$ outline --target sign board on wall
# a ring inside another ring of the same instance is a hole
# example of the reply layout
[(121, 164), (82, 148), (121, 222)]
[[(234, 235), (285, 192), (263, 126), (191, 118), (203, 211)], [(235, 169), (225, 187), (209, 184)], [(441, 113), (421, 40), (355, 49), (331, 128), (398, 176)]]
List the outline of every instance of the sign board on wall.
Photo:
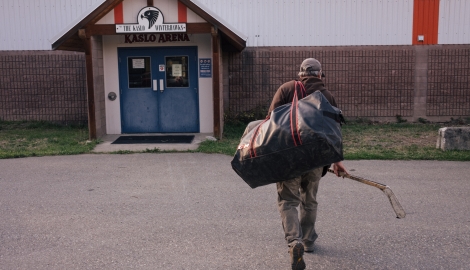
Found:
[(116, 33), (150, 33), (173, 32), (186, 32), (186, 23), (172, 23), (168, 24), (164, 22), (163, 14), (158, 8), (149, 6), (141, 9), (137, 16), (137, 24), (116, 24)]
[(190, 41), (188, 34), (184, 33), (176, 33), (168, 34), (170, 33), (166, 33), (164, 34), (128, 34), (124, 35), (124, 42), (129, 44), (134, 43), (156, 43), (175, 42), (179, 42)]
[(209, 78), (213, 77), (212, 76), (212, 67), (211, 58), (200, 58), (199, 61), (199, 77), (204, 78), (204, 77)]

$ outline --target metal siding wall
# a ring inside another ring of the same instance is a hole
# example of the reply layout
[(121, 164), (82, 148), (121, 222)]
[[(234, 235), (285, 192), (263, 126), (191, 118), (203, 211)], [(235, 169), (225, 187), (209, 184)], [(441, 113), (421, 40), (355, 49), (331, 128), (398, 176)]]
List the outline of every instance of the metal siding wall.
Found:
[(0, 3), (0, 26), (1, 24), (0, 33), (1, 38), (0, 43), (0, 50), (10, 50), (14, 51), (21, 50), (51, 50), (51, 39), (95, 4), (103, 2), (105, 0), (88, 0), (84, 1), (68, 0), (2, 0)]
[(470, 44), (470, 16), (467, 15), (470, 14), (470, 1), (466, 0), (440, 0), (439, 22), (438, 39), (439, 44)]
[(248, 36), (247, 45), (252, 47), (261, 46), (330, 46), (353, 45), (411, 45), (413, 10), (413, 0), (263, 0), (252, 1), (248, 0), (198, 0), (240, 31)]
[[(409, 45), (412, 38), (413, 0), (255, 0), (198, 0), (240, 31), (248, 36), (247, 46), (329, 46), (352, 45)], [(88, 0), (84, 1), (66, 0), (2, 0), (0, 6), (0, 50), (49, 50), (52, 38), (91, 7), (105, 0)], [(470, 22), (470, 0), (440, 0), (439, 23), (439, 44), (470, 44)], [(169, 6), (176, 0), (156, 0), (154, 4), (163, 3)], [(164, 18), (169, 21), (173, 16), (169, 14)], [(138, 0), (139, 4), (146, 1)]]

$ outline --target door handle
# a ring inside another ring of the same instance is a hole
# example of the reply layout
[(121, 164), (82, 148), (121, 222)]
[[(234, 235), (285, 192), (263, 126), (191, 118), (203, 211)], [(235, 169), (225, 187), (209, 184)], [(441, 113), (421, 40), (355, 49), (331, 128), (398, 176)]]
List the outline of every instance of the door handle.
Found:
[(160, 91), (163, 92), (164, 90), (164, 80), (162, 79), (160, 79)]
[(158, 91), (158, 89), (157, 80), (155, 80), (157, 79), (153, 80), (153, 91)]

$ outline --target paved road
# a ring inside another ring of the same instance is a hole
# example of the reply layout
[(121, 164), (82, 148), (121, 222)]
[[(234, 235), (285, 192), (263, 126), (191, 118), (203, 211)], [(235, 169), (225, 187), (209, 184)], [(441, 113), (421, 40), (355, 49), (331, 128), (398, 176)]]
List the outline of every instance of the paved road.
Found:
[[(169, 154), (139, 154), (119, 155), (97, 154), (0, 160), (0, 269), (270, 269), (289, 269), (289, 259), (275, 202), (276, 198), (274, 185), (251, 189), (230, 169), (230, 156), (193, 153), (173, 153)], [(468, 269), (470, 262), (470, 162), (403, 161), (345, 161), (353, 174), (390, 185), (408, 214), (405, 219), (396, 219), (387, 199), (380, 190), (351, 180), (334, 177), (330, 174), (321, 181), (319, 195), (318, 239), (315, 254), (306, 254), (307, 269)]]

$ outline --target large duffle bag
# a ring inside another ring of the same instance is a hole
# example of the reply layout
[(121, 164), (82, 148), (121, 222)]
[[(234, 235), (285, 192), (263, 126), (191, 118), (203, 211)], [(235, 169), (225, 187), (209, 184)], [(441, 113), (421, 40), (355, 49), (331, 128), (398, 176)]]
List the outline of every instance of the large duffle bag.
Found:
[(297, 177), (313, 169), (326, 166), (343, 160), (341, 126), (343, 118), (339, 109), (331, 105), (321, 92), (317, 91), (300, 100), (299, 101), (297, 91), (301, 96), (305, 96), (305, 89), (302, 83), (296, 81), (295, 85), (296, 89), (292, 103), (283, 105), (273, 110), (270, 116), (266, 120), (252, 122), (248, 125), (231, 163), (232, 167), (237, 174), (252, 188), (287, 180)]

